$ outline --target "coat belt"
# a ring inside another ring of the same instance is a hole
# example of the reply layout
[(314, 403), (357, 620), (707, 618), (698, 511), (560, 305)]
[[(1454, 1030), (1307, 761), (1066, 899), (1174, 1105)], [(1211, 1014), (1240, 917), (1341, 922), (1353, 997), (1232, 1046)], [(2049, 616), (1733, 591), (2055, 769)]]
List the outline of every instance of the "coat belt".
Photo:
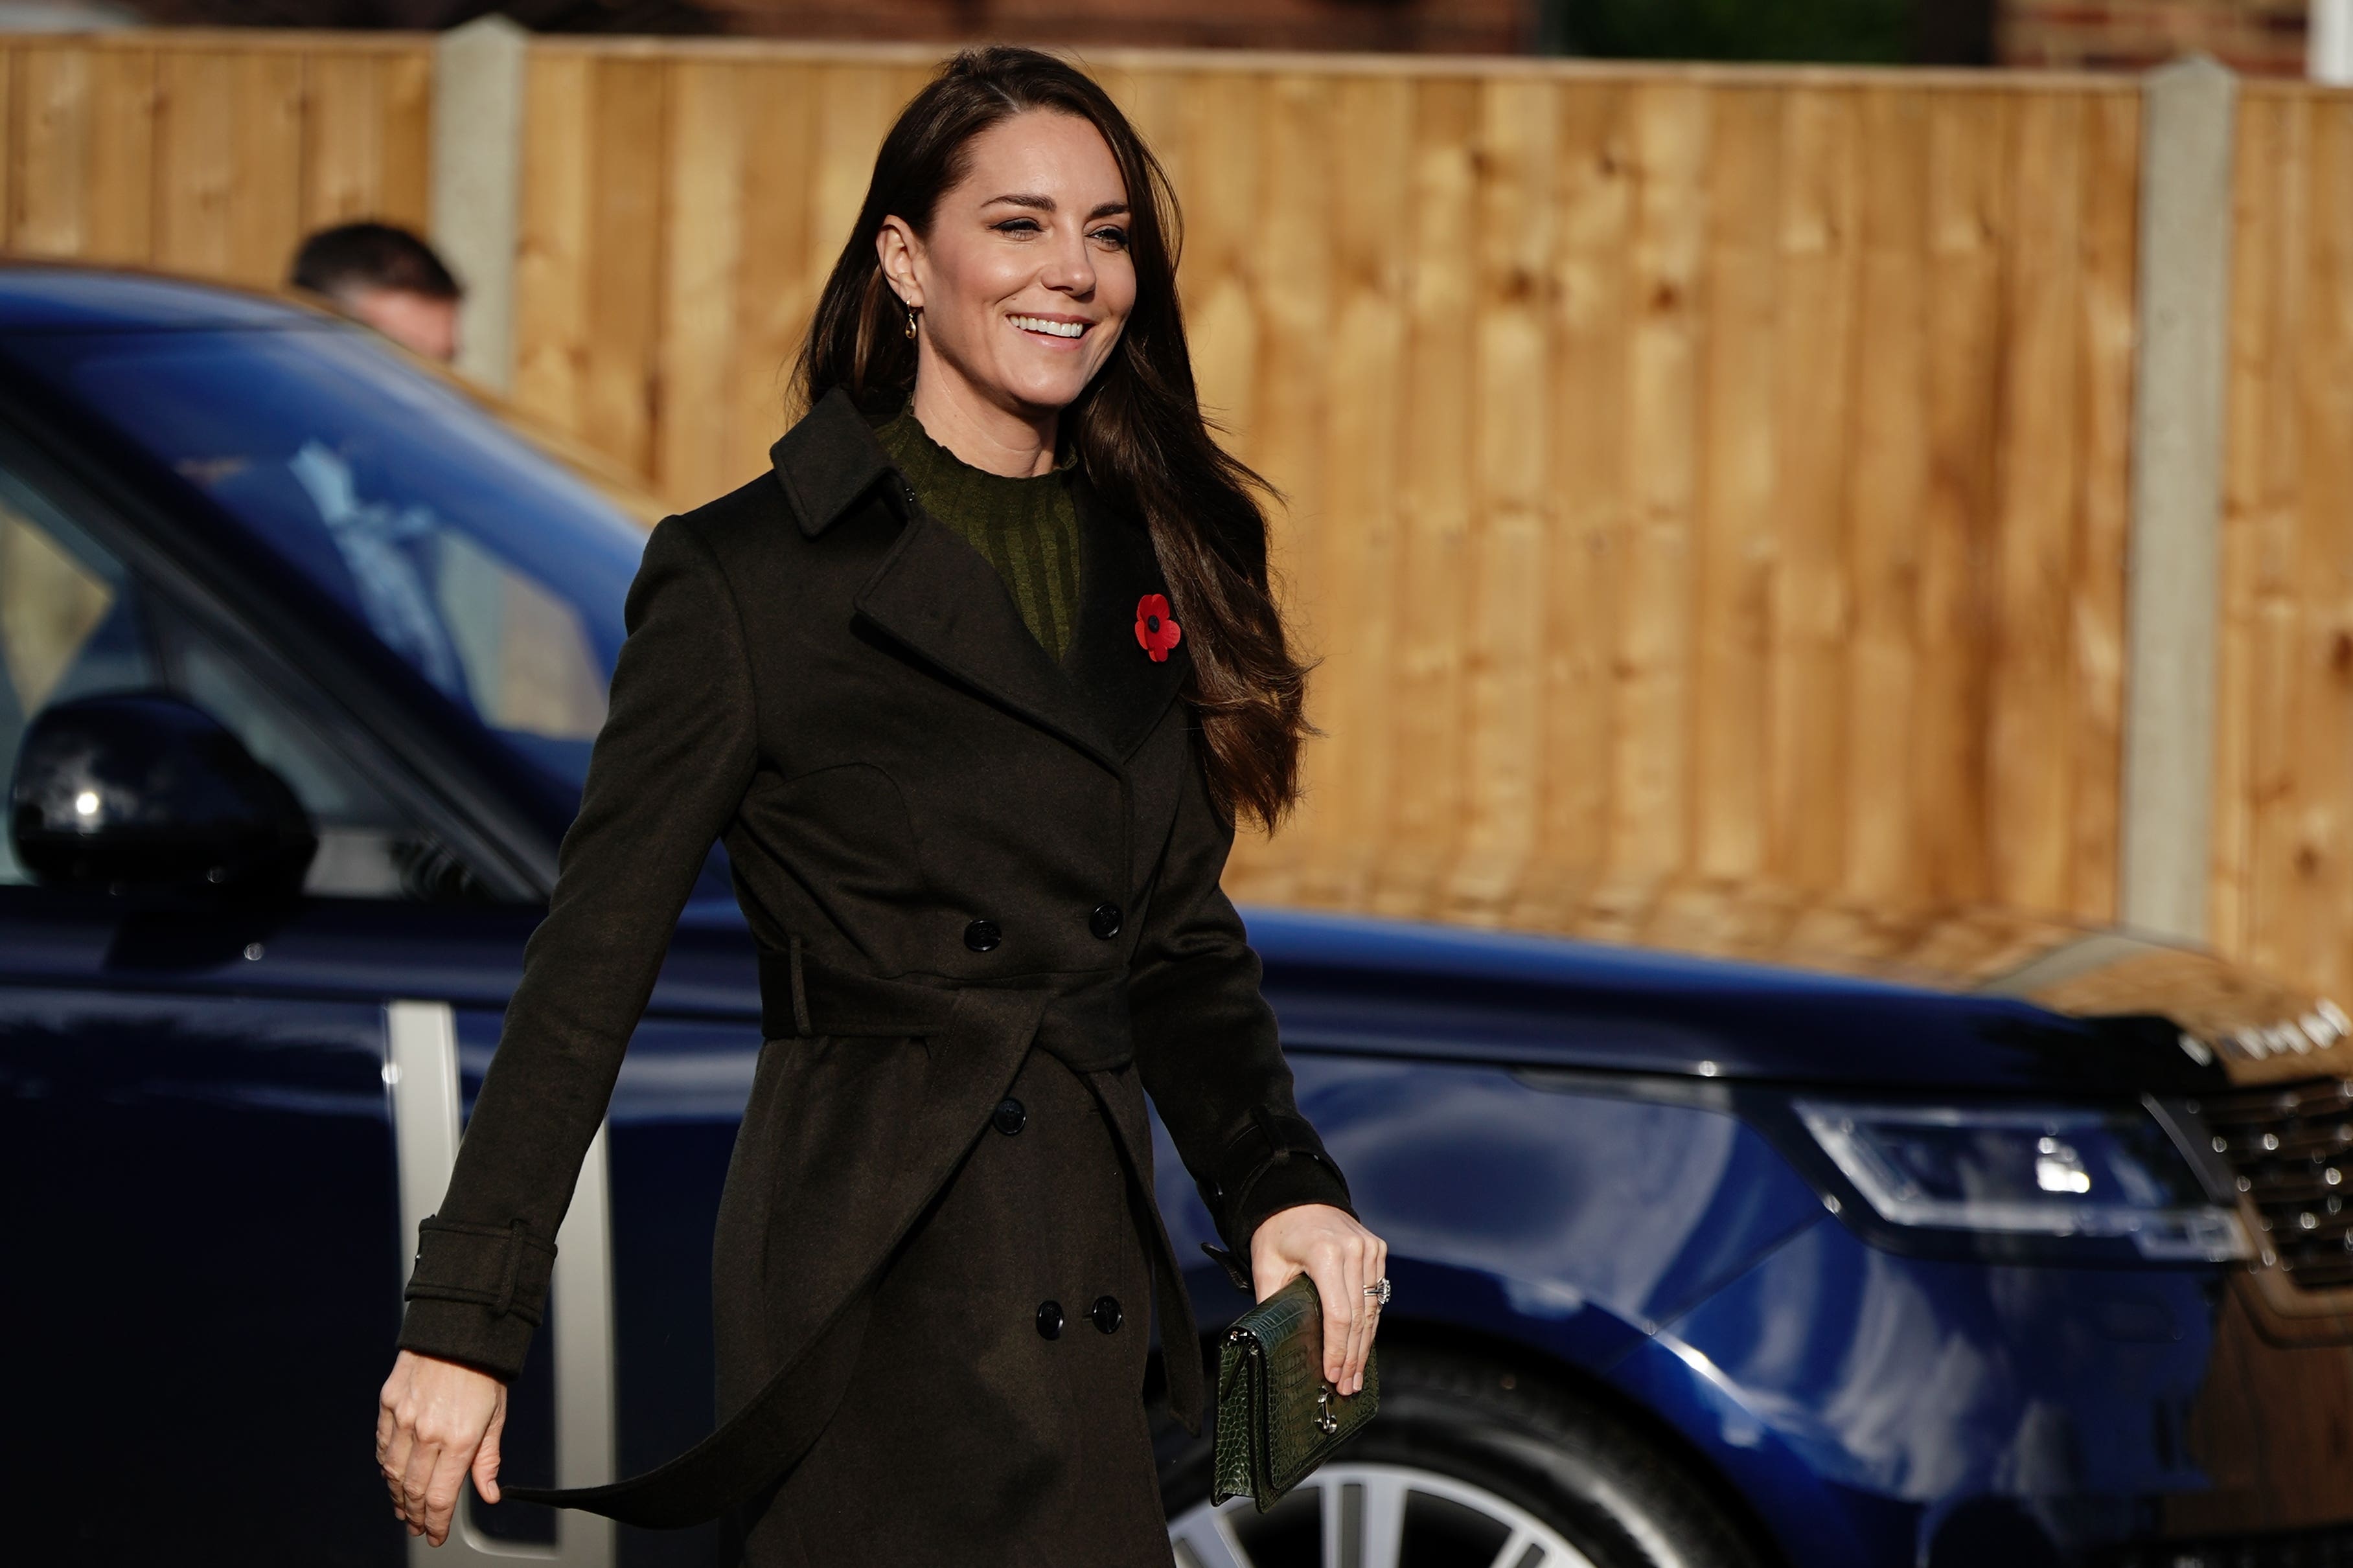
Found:
[(1020, 983), (883, 977), (822, 963), (807, 954), (797, 936), (783, 951), (763, 947), (758, 957), (764, 1038), (923, 1036), (949, 1029), (961, 991), (971, 986), (1046, 989), (1050, 994), (1032, 1043), (1076, 1072), (1117, 1071), (1134, 1060), (1124, 973), (1060, 973)]

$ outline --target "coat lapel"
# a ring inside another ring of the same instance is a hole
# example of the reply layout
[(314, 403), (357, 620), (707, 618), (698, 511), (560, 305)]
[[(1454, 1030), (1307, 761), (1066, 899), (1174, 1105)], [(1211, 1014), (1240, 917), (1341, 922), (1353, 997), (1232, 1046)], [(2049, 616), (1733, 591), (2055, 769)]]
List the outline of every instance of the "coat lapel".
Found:
[[(1082, 599), (1064, 667), (1116, 753), (1124, 759), (1149, 734), (1180, 689), (1190, 663), (1190, 649), (1181, 640), (1164, 661), (1154, 661), (1134, 635), (1138, 601), (1147, 595), (1167, 593), (1147, 529), (1106, 507), (1082, 476), (1073, 481), (1082, 534)], [(1180, 628), (1184, 626), (1184, 605), (1172, 605)]]
[(943, 524), (911, 504), (901, 536), (878, 571), (854, 598), (855, 609), (888, 635), (948, 675), (1050, 730), (1116, 770), (1121, 758), (1098, 726), (1094, 711), (1028, 629), (1002, 580), (985, 557)]
[(1165, 661), (1154, 661), (1134, 635), (1138, 600), (1166, 590), (1145, 528), (1105, 506), (1081, 475), (1072, 479), (1081, 531), (1081, 602), (1066, 661), (1058, 667), (1024, 625), (1010, 593), (985, 557), (900, 491), (888, 457), (847, 395), (836, 389), (772, 448), (776, 469), (805, 533), (818, 537), (888, 480), (887, 500), (904, 521), (899, 538), (853, 601), (857, 613), (942, 672), (1055, 733), (1114, 769), (1148, 735), (1181, 687), (1190, 653), (1181, 641)]

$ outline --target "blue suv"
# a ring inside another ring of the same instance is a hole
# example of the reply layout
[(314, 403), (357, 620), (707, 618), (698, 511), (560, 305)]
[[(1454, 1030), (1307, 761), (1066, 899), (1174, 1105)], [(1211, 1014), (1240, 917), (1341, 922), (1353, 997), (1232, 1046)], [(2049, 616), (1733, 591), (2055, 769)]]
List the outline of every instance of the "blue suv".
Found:
[[(470, 1501), (448, 1546), (432, 1553), (396, 1526), (372, 1463), (372, 1424), (416, 1222), (438, 1204), (600, 724), (640, 522), (444, 380), (353, 328), (286, 302), (147, 277), (31, 266), (0, 269), (0, 765), (12, 789), (0, 866), (0, 1173), (7, 1247), (0, 1334), (10, 1353), (0, 1474), (13, 1562), (720, 1563), (721, 1527), (660, 1533)], [(2058, 932), (1986, 973), (1861, 978), (1525, 936), (1265, 910), (1250, 917), (1307, 1109), (1393, 1249), (1380, 1417), (1361, 1440), (1270, 1513), (1207, 1504), (1207, 1447), (1169, 1425), (1161, 1446), (1175, 1557), (1187, 1568), (1811, 1568), (2353, 1563), (2352, 1057), (2341, 1012), (2203, 958), (2108, 933)], [(563, 1233), (549, 1325), (513, 1394), (506, 1471), (523, 1481), (596, 1482), (670, 1457), (712, 1423), (709, 1237), (759, 1040), (755, 955), (715, 847), (636, 1038)], [(1185, 1253), (1213, 1232), (1165, 1139), (1159, 1194)], [(1187, 1279), (1211, 1337), (1245, 1302), (1206, 1256)]]

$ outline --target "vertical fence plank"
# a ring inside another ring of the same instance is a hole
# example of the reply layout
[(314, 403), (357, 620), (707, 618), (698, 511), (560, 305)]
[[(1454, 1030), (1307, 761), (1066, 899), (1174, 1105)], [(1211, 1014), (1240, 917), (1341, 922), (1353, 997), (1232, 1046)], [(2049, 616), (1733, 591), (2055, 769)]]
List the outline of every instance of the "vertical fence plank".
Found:
[(380, 163), (376, 189), (376, 212), (386, 220), (423, 233), (430, 225), (430, 174), (432, 56), (428, 48), (406, 49), (380, 58), (377, 100), (383, 119), (379, 138)]
[(2083, 109), (2072, 95), (2035, 92), (2019, 102), (2013, 169), (2017, 228), (2001, 412), (1998, 554), (1998, 616), (1992, 695), (1993, 868), (1998, 897), (2021, 907), (2053, 910), (2065, 909), (2069, 791), (2069, 588), (2074, 500), (2079, 492), (2080, 428), (2075, 415), (2081, 345), (2076, 319), (2080, 261)]
[(2353, 500), (2343, 432), (2352, 405), (2339, 357), (2352, 349), (2343, 318), (2344, 279), (2336, 269), (2350, 264), (2344, 216), (2348, 163), (2341, 113), (2334, 100), (2297, 101), (2284, 171), (2297, 183), (2291, 197), (2302, 209), (2285, 232), (2300, 242), (2290, 257), (2295, 353), (2276, 353), (2269, 390), (2273, 420), (2295, 426), (2276, 453), (2264, 574), (2274, 610), (2264, 618), (2268, 651), (2286, 691), (2280, 731), (2267, 749), (2280, 788), (2261, 799), (2265, 822), (2259, 918), (2272, 963), (2286, 973), (2332, 976), (2342, 972), (2347, 880), (2344, 873), (2348, 691), (2353, 685), (2353, 641), (2345, 545), (2346, 506)]
[(158, 110), (156, 55), (150, 50), (110, 47), (93, 52), (89, 68), (91, 121), (88, 143), (82, 216), (82, 258), (94, 262), (148, 262), (155, 256), (157, 205), (155, 170)]
[(93, 119), (89, 49), (50, 43), (27, 43), (10, 51), (14, 58), (13, 143), (17, 173), (11, 184), (6, 243), (11, 251), (29, 256), (76, 257), (87, 242), (84, 206), (89, 184), (90, 145)]
[(1876, 87), (1860, 95), (1859, 286), (1851, 349), (1853, 400), (1852, 445), (1846, 460), (1847, 567), (1852, 597), (1852, 635), (1844, 669), (1846, 838), (1841, 887), (1852, 896), (1894, 909), (1918, 904), (1925, 889), (1915, 845), (1913, 775), (1922, 509), (1926, 487), (1928, 361), (1926, 336), (1927, 107), (1915, 94)]
[(1476, 299), (1471, 325), (1475, 358), (1475, 500), (1467, 576), (1471, 600), (1462, 749), (1466, 769), (1461, 847), (1440, 906), (1453, 918), (1490, 923), (1499, 921), (1524, 876), (1535, 842), (1544, 717), (1537, 694), (1542, 651), (1560, 613), (1541, 592), (1554, 508), (1543, 370), (1550, 349), (1547, 303), (1557, 110), (1556, 92), (1542, 81), (1489, 81), (1481, 99)]
[(1399, 557), (1398, 455), (1408, 363), (1408, 233), (1413, 100), (1410, 84), (1401, 78), (1362, 78), (1335, 84), (1332, 146), (1332, 334), (1319, 369), (1328, 417), (1324, 460), (1321, 583), (1326, 612), (1315, 625), (1322, 662), (1311, 687), (1311, 716), (1328, 735), (1309, 747), (1305, 761), (1308, 817), (1300, 829), (1312, 846), (1298, 884), (1299, 897), (1318, 903), (1360, 908), (1369, 901), (1398, 757), (1389, 731), (1398, 621)]
[(1472, 358), (1468, 321), (1474, 291), (1469, 236), (1475, 232), (1478, 94), (1474, 80), (1443, 76), (1417, 83), (1411, 195), (1403, 218), (1412, 235), (1409, 361), (1400, 439), (1400, 576), (1390, 591), (1398, 595), (1398, 656), (1389, 687), (1391, 738), (1399, 756), (1374, 907), (1394, 912), (1427, 911), (1454, 844), (1462, 799), (1460, 717), (1467, 594), (1464, 557), (1470, 523)]
[(2313, 213), (2308, 266), (2311, 307), (2292, 396), (2306, 427), (2299, 529), (2302, 540), (2297, 582), (2307, 609), (2299, 648), (2298, 767), (2311, 782), (2296, 853), (2296, 869), (2309, 895), (2310, 918), (2290, 972), (2343, 994), (2353, 975), (2353, 948), (2348, 947), (2348, 917), (2353, 917), (2353, 804), (2347, 799), (2353, 774), (2353, 550), (2347, 543), (2347, 518), (2353, 513), (2353, 455), (2345, 436), (2353, 426), (2353, 117), (2341, 96), (2313, 101), (2308, 186)]
[(301, 205), (303, 63), (301, 54), (286, 51), (259, 51), (233, 58), (229, 69), (234, 121), (227, 218), (227, 279), (250, 286), (267, 288), (282, 282), (302, 232)]
[(156, 177), (160, 198), (155, 261), (164, 268), (207, 277), (228, 276), (231, 266), (230, 207), (237, 149), (235, 58), (216, 51), (172, 50), (159, 54), (159, 126)]
[(2304, 426), (2295, 414), (2295, 354), (2287, 351), (2307, 333), (2311, 106), (2294, 99), (2282, 106), (2274, 149), (2274, 251), (2264, 281), (2272, 352), (2255, 370), (2264, 416), (2253, 437), (2251, 618), (2248, 679), (2250, 823), (2248, 876), (2251, 920), (2246, 954), (2262, 967), (2284, 972), (2296, 960), (2307, 913), (2298, 870), (2298, 820), (2306, 807), (2295, 691), (2299, 614), (2295, 553), (2296, 516), (2303, 466)]
[(1270, 91), (1258, 73), (1203, 72), (1187, 86), (1181, 110), (1181, 142), (1190, 177), (1182, 287), (1194, 365), (1204, 405), (1227, 434), (1227, 443), (1248, 461), (1259, 460), (1255, 366), (1259, 359), (1261, 325), (1252, 275), (1266, 261), (1260, 249), (1264, 237), (1254, 219), (1261, 209), (1261, 125)]
[(693, 58), (673, 63), (666, 147), (661, 310), (657, 344), (661, 408), (702, 410), (701, 419), (663, 418), (655, 432), (656, 480), (670, 505), (683, 510), (730, 488), (736, 462), (729, 397), (743, 245), (744, 162), (750, 153), (744, 132), (744, 67)]
[(1610, 701), (1613, 773), (1609, 829), (1609, 877), (1620, 886), (1651, 884), (1675, 874), (1684, 860), (1689, 794), (1688, 705), (1693, 530), (1700, 465), (1697, 384), (1704, 315), (1700, 299), (1707, 216), (1704, 174), (1711, 136), (1711, 97), (1694, 85), (1645, 84), (1635, 89), (1632, 108), (1635, 184), (1626, 391), (1629, 516)]
[(1776, 316), (1782, 289), (1778, 247), (1783, 91), (1762, 88), (1718, 94), (1708, 170), (1710, 216), (1706, 280), (1707, 320), (1704, 418), (1706, 453), (1700, 512), (1693, 637), (1693, 870), (1715, 880), (1753, 879), (1766, 871), (1771, 598), (1778, 563), (1774, 510), (1780, 479), (1780, 353)]
[(386, 133), (383, 62), (373, 54), (322, 53), (307, 61), (301, 224), (306, 230), (380, 215)]
[(582, 382), (589, 336), (588, 291), (591, 263), (590, 211), (592, 178), (592, 60), (577, 51), (538, 50), (529, 58), (526, 72), (521, 207), (514, 286), (514, 372), (512, 395), (518, 405), (572, 435), (586, 436)]
[(1928, 473), (1920, 534), (1918, 700), (1914, 740), (1917, 792), (1911, 828), (1923, 857), (1923, 892), (1931, 902), (1971, 902), (1990, 895), (1989, 774), (1990, 557), (2003, 350), (2002, 298), (2010, 236), (2008, 181), (2013, 104), (1996, 93), (1957, 93), (1933, 101), (1929, 112), (1927, 203), (1928, 355), (1937, 370), (1926, 389)]
[[(1328, 620), (1321, 580), (1321, 533), (1326, 525), (1323, 453), (1328, 422), (1324, 384), (1317, 372), (1332, 331), (1332, 147), (1324, 133), (1331, 116), (1331, 81), (1313, 73), (1266, 76), (1259, 86), (1254, 199), (1242, 229), (1243, 278), (1251, 312), (1248, 447), (1251, 462), (1282, 492), (1283, 501), (1271, 509), (1271, 567), (1294, 636), (1310, 650), (1321, 644)], [(1293, 902), (1309, 837), (1282, 831), (1271, 837), (1252, 835), (1250, 858), (1254, 896)]]
[(2129, 471), (2140, 128), (2137, 99), (2117, 95), (2087, 100), (2079, 204), (2083, 216), (2077, 304), (2081, 366), (2073, 420), (2080, 431), (2081, 452), (2069, 587), (2070, 710), (2063, 733), (2070, 765), (2066, 888), (2060, 911), (2094, 922), (2116, 915), (2121, 826), (2121, 754), (2125, 668), (2125, 568), (2129, 524)]
[(1769, 776), (1772, 869), (1791, 887), (1820, 892), (1837, 887), (1841, 877), (1844, 831), (1854, 805), (1846, 795), (1848, 736), (1844, 680), (1852, 605), (1846, 560), (1846, 468), (1852, 437), (1854, 314), (1862, 251), (1859, 230), (1860, 153), (1855, 95), (1847, 89), (1805, 88), (1791, 91), (1786, 100), (1779, 242), (1781, 330), (1795, 351), (1780, 359), (1780, 479), (1772, 616)]
[(742, 132), (748, 145), (743, 155), (734, 324), (734, 359), (726, 409), (733, 483), (743, 483), (766, 464), (768, 447), (785, 428), (790, 369), (832, 258), (813, 230), (806, 170), (816, 151), (816, 68), (807, 65), (763, 63), (750, 68), (742, 88)]
[(1615, 787), (1613, 697), (1623, 581), (1631, 533), (1629, 360), (1635, 284), (1631, 263), (1638, 179), (1630, 86), (1581, 81), (1563, 87), (1556, 175), (1553, 354), (1546, 374), (1549, 442), (1553, 449), (1557, 539), (1546, 564), (1547, 600), (1556, 610), (1548, 626), (1539, 696), (1546, 713), (1536, 862), (1507, 916), (1513, 922), (1565, 930), (1575, 922), (1609, 861), (1610, 807)]
[(586, 302), (591, 325), (582, 373), (582, 436), (631, 467), (654, 478), (658, 323), (661, 289), (664, 116), (668, 72), (626, 58), (597, 60), (593, 71), (594, 115), (591, 127), (590, 269)]
[(2232, 291), (2222, 486), (2223, 524), (2211, 839), (2208, 915), (2210, 938), (2224, 952), (2245, 953), (2253, 941), (2253, 718), (2251, 702), (2257, 564), (2256, 532), (2262, 503), (2265, 370), (2274, 350), (2273, 284), (2279, 266), (2276, 205), (2281, 174), (2279, 146), (2283, 103), (2271, 96), (2244, 94), (2240, 99), (2234, 145)]

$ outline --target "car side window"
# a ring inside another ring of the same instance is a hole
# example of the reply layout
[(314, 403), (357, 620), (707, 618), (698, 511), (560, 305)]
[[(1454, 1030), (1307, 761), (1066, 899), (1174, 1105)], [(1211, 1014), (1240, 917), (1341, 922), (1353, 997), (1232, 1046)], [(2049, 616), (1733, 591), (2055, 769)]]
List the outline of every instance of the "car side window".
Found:
[(318, 848), (305, 876), (303, 891), (311, 895), (436, 901), (477, 899), (483, 890), (462, 861), (409, 819), (384, 790), (318, 731), (297, 697), (262, 677), (252, 662), (179, 615), (164, 611), (155, 616), (164, 684), (229, 728), (254, 756), (283, 778), (305, 807), (318, 839)]
[[(54, 703), (105, 690), (150, 687), (155, 683), (154, 663), (132, 581), (120, 561), (65, 520), (52, 516), (37, 521), (0, 494), (0, 773), (11, 779), (26, 728), (38, 712)], [(5, 835), (0, 835), (0, 884), (29, 881)]]
[[(140, 582), (117, 556), (13, 476), (0, 470), (0, 774), (12, 779), (26, 727), (47, 706), (103, 691), (164, 689), (206, 710), (289, 784), (310, 816), (320, 842), (302, 889), (311, 895), (438, 901), (476, 896), (480, 888), (470, 871), (311, 721), (300, 695), (264, 677), (253, 658), (207, 632)], [(0, 884), (31, 881), (5, 833), (0, 833)]]

